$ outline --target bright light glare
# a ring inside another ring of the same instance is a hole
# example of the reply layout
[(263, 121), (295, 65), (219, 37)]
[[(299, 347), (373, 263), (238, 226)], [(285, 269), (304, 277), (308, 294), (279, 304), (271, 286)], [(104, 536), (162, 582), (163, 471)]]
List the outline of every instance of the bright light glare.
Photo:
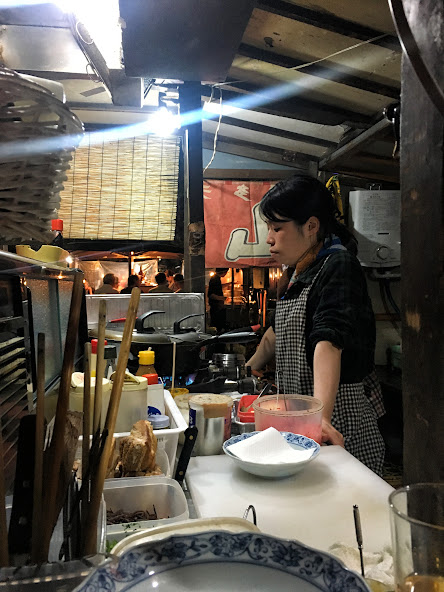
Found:
[(66, 262), (69, 264), (70, 264), (74, 261), (73, 260), (71, 256), (67, 256), (66, 258)]
[(157, 135), (163, 136), (167, 136), (172, 134), (175, 130), (180, 128), (180, 117), (172, 113), (165, 108), (161, 108), (154, 113), (148, 120), (148, 127), (149, 131)]
[(242, 111), (237, 105), (231, 104), (227, 102), (220, 104), (220, 101), (216, 101), (205, 101), (203, 105), (203, 111), (216, 114), (217, 116), (221, 114), (227, 116), (237, 113), (239, 116), (239, 111)]

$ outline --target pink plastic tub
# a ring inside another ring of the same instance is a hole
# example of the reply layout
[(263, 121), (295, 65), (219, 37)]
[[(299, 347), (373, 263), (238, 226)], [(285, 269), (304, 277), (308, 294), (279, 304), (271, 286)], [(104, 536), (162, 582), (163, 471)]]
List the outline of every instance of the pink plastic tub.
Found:
[(256, 430), (261, 431), (273, 427), (280, 431), (290, 432), (303, 435), (321, 443), (322, 426), (321, 426), (323, 403), (314, 397), (295, 394), (287, 394), (284, 401), (283, 395), (264, 396), (253, 402), (253, 407), (255, 415), (255, 424)]

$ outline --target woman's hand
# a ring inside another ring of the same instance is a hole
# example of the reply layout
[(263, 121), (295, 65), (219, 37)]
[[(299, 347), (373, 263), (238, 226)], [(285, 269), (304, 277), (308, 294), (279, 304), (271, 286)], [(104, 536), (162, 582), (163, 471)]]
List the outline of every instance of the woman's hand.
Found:
[(344, 447), (344, 438), (341, 433), (334, 428), (327, 420), (323, 418), (322, 421), (322, 443), (328, 443), (334, 445), (339, 445)]

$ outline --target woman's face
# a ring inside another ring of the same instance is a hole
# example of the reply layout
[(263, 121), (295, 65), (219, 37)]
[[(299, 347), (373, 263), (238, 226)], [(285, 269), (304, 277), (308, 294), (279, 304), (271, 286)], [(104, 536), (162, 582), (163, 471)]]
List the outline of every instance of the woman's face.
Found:
[(295, 266), (299, 260), (316, 242), (316, 229), (313, 228), (313, 220), (311, 217), (304, 225), (299, 226), (293, 221), (268, 221), (267, 224), (268, 229), (267, 242), (270, 246), (270, 254), (280, 265)]

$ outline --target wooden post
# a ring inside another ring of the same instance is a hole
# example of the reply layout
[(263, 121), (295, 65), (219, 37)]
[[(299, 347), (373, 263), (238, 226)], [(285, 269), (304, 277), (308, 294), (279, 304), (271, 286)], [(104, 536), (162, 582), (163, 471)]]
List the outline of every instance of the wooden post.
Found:
[(444, 420), (444, 282), (443, 268), (444, 212), (443, 204), (444, 182), (443, 156), (444, 120), (431, 102), (413, 70), (408, 59), (403, 55), (402, 70), (401, 118), (401, 180), (402, 202), (401, 226), (402, 244), (402, 268), (403, 372), (402, 378), (404, 419), (404, 484), (444, 481), (444, 439), (442, 435)]
[(180, 101), (181, 115), (193, 114), (193, 121), (184, 129), (183, 142), (184, 166), (184, 275), (186, 291), (205, 293), (205, 247), (204, 224), (202, 152), (202, 123), (200, 115), (201, 107), (201, 84), (197, 82), (186, 82), (181, 86), (180, 95)]

